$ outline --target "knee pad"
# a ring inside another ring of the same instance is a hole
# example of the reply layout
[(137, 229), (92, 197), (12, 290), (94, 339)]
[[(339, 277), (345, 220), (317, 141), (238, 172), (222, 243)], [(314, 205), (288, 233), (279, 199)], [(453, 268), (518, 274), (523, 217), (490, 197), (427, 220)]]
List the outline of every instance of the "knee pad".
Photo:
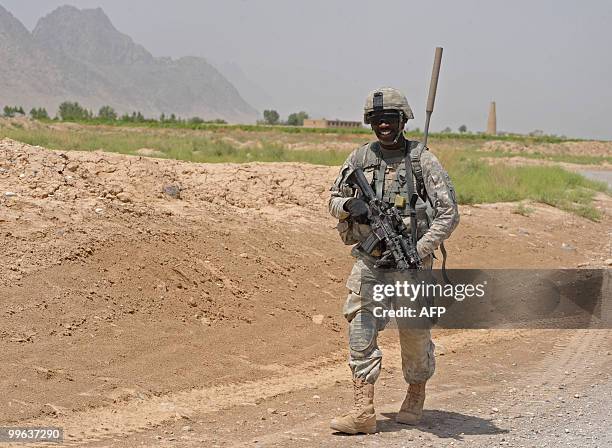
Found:
[(356, 354), (366, 355), (372, 348), (375, 344), (376, 337), (378, 332), (376, 318), (368, 311), (360, 310), (351, 321), (349, 325), (349, 348)]

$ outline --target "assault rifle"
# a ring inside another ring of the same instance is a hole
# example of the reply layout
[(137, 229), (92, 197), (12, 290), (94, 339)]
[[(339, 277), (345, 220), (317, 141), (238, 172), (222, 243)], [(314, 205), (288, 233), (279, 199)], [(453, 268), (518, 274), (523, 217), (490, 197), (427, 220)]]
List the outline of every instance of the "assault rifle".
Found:
[(376, 263), (376, 267), (394, 267), (400, 270), (413, 269), (422, 269), (422, 263), (416, 251), (416, 244), (403, 221), (397, 208), (377, 198), (371, 186), (360, 168), (356, 168), (348, 178), (349, 182), (354, 183), (361, 191), (362, 199), (366, 201), (369, 207), (369, 212), (368, 216), (372, 233), (358, 246), (369, 255), (383, 242), (385, 251)]

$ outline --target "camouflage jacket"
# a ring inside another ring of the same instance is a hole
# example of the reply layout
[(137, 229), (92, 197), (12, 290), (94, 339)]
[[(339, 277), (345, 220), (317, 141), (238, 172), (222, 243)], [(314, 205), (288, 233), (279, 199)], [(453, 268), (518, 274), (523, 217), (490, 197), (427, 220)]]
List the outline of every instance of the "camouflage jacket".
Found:
[[(440, 163), (436, 156), (427, 150), (422, 150), (420, 158), (423, 180), (427, 195), (431, 202), (420, 198), (416, 205), (417, 217), (417, 233), (418, 237), (417, 248), (419, 255), (423, 258), (433, 253), (444, 240), (448, 238), (459, 222), (459, 214), (453, 185), (449, 176)], [(351, 198), (355, 196), (355, 190), (346, 183), (346, 177), (356, 168), (362, 168), (369, 181), (373, 182), (380, 166), (382, 157), (379, 144), (375, 141), (367, 144), (353, 151), (342, 166), (340, 172), (331, 189), (331, 196), (329, 202), (329, 213), (339, 220), (338, 229), (345, 244), (355, 244), (363, 240), (370, 232), (369, 225), (355, 223), (349, 219), (349, 215), (344, 209), (344, 204)], [(405, 179), (402, 175), (405, 171), (403, 159), (401, 164), (397, 168), (397, 183), (400, 184)], [(394, 185), (385, 174), (385, 191)], [(411, 151), (417, 147), (418, 141), (407, 141)], [(393, 196), (385, 192), (384, 200), (393, 203)], [(404, 221), (409, 229), (411, 220), (406, 216)], [(416, 191), (416, 179), (413, 175)]]

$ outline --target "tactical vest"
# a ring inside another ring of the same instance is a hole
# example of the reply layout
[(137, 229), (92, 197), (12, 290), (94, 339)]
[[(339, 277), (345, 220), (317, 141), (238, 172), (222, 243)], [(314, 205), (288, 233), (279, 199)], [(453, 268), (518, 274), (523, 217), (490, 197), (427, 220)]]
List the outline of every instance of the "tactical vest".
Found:
[[(416, 141), (406, 141), (412, 169), (412, 176), (406, 176), (406, 164), (403, 159), (389, 166), (383, 158), (378, 142), (373, 142), (363, 146), (358, 151), (356, 161), (362, 168), (378, 198), (390, 204), (394, 204), (402, 216), (407, 218), (409, 214), (409, 208), (408, 204), (410, 197), (407, 180), (408, 177), (412, 177), (414, 188), (419, 196), (415, 206), (417, 217), (417, 233), (419, 237), (425, 233), (431, 224), (435, 213), (431, 203), (428, 199), (423, 177), (420, 159), (423, 150), (428, 150)], [(410, 220), (404, 219), (406, 225), (410, 228)]]
[[(427, 232), (435, 216), (432, 200), (428, 195), (425, 186), (420, 158), (423, 151), (428, 149), (417, 141), (407, 141), (407, 149), (412, 175), (407, 175), (406, 168), (407, 164), (405, 158), (395, 165), (393, 170), (389, 169), (382, 157), (378, 142), (372, 142), (362, 146), (357, 150), (353, 159), (354, 167), (360, 167), (369, 181), (377, 196), (386, 202), (393, 204), (399, 209), (405, 224), (411, 231), (409, 200), (411, 196), (409, 185), (406, 179), (413, 178), (413, 190), (419, 195), (415, 205), (418, 239)], [(357, 224), (351, 232), (351, 223), (342, 220), (338, 229), (345, 244), (354, 244), (368, 236), (369, 225)], [(442, 274), (445, 281), (449, 284), (452, 284), (446, 273), (446, 266), (447, 252), (442, 242), (440, 248), (443, 257), (442, 262)], [(346, 167), (344, 174), (339, 180), (339, 184), (344, 183), (346, 175), (350, 174), (350, 168)]]

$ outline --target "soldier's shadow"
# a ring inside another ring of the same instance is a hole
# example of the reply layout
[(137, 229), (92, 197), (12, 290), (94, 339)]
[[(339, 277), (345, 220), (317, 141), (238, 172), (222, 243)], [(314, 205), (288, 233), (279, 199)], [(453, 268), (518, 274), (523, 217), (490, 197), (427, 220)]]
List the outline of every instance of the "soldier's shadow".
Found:
[(377, 428), (378, 432), (396, 432), (405, 429), (415, 428), (423, 432), (427, 432), (435, 435), (440, 438), (450, 438), (458, 440), (462, 440), (462, 435), (491, 435), (509, 433), (507, 429), (499, 428), (491, 421), (480, 417), (442, 410), (424, 410), (422, 419), (420, 423), (414, 426), (401, 424), (395, 422), (396, 413), (382, 413), (383, 416), (389, 418), (377, 421)]

